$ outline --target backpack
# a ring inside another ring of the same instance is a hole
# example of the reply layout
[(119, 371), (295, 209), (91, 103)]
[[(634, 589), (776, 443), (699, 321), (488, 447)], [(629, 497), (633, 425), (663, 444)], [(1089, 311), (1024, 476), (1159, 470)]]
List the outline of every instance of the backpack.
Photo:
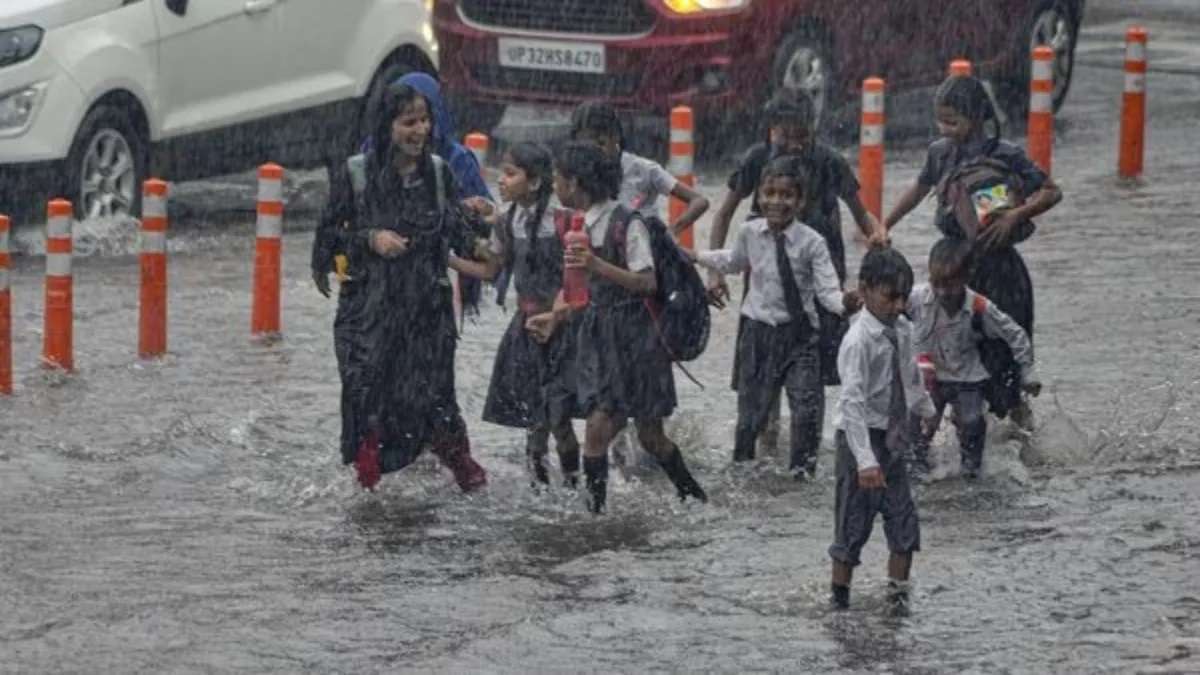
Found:
[[(352, 187), (356, 200), (362, 200), (367, 185), (366, 164), (366, 153), (360, 153), (347, 158), (346, 164)], [(436, 183), (436, 194), (439, 210), (445, 209), (446, 204), (446, 193), (443, 174), (443, 168), (446, 163), (439, 155), (430, 155), (434, 165), (434, 171)]]
[(611, 224), (616, 228), (613, 233), (615, 242), (623, 248), (628, 225), (634, 218), (641, 220), (649, 233), (656, 280), (656, 294), (644, 300), (664, 348), (673, 362), (686, 362), (696, 359), (706, 348), (711, 328), (711, 319), (706, 288), (698, 272), (671, 235), (665, 223), (656, 216), (630, 210), (621, 205), (613, 213)]
[[(965, 161), (953, 169), (937, 185), (938, 207), (935, 225), (947, 236), (961, 237), (974, 241), (982, 230), (1002, 211), (1019, 206), (1024, 202), (1023, 181), (1005, 161), (991, 156), (985, 155)], [(1014, 242), (1020, 242), (1032, 236), (1035, 226), (1030, 220), (1024, 220), (1014, 235)]]

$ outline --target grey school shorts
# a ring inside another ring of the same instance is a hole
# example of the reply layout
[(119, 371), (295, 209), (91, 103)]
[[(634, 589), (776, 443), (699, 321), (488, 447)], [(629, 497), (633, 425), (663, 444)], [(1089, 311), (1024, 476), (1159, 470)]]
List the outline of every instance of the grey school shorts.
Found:
[(835, 560), (855, 567), (859, 564), (861, 551), (869, 539), (877, 512), (884, 517), (883, 527), (889, 550), (893, 553), (904, 554), (920, 551), (920, 532), (917, 512), (911, 493), (906, 462), (902, 456), (893, 457), (885, 445), (885, 430), (870, 429), (871, 446), (884, 472), (887, 488), (879, 490), (860, 490), (857, 481), (857, 464), (843, 431), (839, 429), (836, 434), (836, 453), (835, 536), (828, 554)]

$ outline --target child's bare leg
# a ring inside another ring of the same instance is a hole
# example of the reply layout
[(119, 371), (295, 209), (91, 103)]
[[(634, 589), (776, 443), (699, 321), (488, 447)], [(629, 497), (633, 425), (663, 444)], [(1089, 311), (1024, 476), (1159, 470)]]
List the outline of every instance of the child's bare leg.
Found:
[(908, 582), (912, 564), (912, 554), (908, 553), (902, 554), (890, 553), (888, 563), (888, 575), (891, 580)]
[(891, 611), (894, 615), (903, 616), (909, 614), (909, 579), (912, 563), (912, 553), (899, 554), (891, 552), (888, 562), (888, 574), (889, 578), (887, 599), (891, 606)]

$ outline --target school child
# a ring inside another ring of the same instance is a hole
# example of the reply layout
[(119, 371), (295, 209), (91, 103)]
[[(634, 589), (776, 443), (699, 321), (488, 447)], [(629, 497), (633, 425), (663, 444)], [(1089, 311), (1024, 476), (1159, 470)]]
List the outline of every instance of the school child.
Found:
[[(612, 106), (604, 102), (592, 101), (580, 104), (573, 112), (571, 123), (571, 140), (594, 143), (611, 161), (620, 162), (621, 182), (617, 201), (628, 208), (658, 217), (660, 210), (660, 199), (675, 197), (686, 203), (688, 207), (675, 223), (669, 223), (672, 232), (677, 235), (695, 223), (709, 208), (708, 200), (690, 187), (680, 182), (658, 163), (625, 150), (624, 129), (619, 116)], [(618, 463), (629, 466), (653, 467), (656, 462), (639, 448), (632, 431), (626, 428), (620, 431), (614, 443), (613, 454)]]
[(518, 297), (517, 309), (499, 346), (483, 414), (484, 421), (528, 430), (526, 452), (533, 478), (539, 484), (549, 484), (549, 474), (544, 461), (549, 449), (549, 435), (554, 434), (565, 486), (577, 485), (580, 459), (579, 444), (570, 422), (576, 408), (571, 363), (574, 357), (574, 340), (565, 327), (544, 344), (536, 342), (524, 327), (528, 318), (551, 310), (563, 278), (563, 246), (556, 229), (553, 196), (553, 156), (542, 144), (526, 142), (513, 146), (503, 157), (498, 184), (501, 197), (511, 205), (493, 230), (490, 246), (491, 257), (484, 263), (452, 258), (450, 266), (463, 274), (491, 281), (504, 269), (511, 269)]
[(888, 564), (889, 587), (888, 600), (894, 613), (904, 614), (908, 606), (908, 583), (913, 553), (921, 549), (917, 510), (911, 494), (905, 458), (909, 451), (908, 418), (912, 412), (927, 420), (935, 412), (917, 369), (909, 321), (903, 317), (914, 279), (911, 268), (899, 252), (891, 248), (869, 250), (859, 269), (859, 290), (866, 310), (852, 323), (839, 348), (838, 367), (842, 383), (837, 408), (837, 453), (834, 542), (828, 550), (832, 560), (832, 605), (837, 608), (848, 607), (853, 568), (860, 563), (860, 553), (869, 538), (877, 512), (884, 515), (884, 531), (890, 553)]
[(338, 254), (348, 259), (348, 271), (340, 288), (334, 330), (335, 352), (342, 381), (342, 420), (341, 453), (344, 464), (354, 464), (362, 487), (373, 488), (384, 474), (405, 468), (427, 447), (450, 469), (463, 492), (486, 485), (486, 473), (471, 457), (469, 436), (456, 399), (454, 360), (457, 340), (447, 268), (451, 252), (467, 258), (475, 249), (475, 236), (458, 206), (455, 181), (447, 163), (431, 151), (431, 104), (424, 95), (406, 84), (391, 84), (382, 94), (373, 113), (372, 149), (349, 160), (337, 173), (312, 251), (312, 274), (319, 291), (326, 294)]
[(663, 421), (677, 407), (671, 360), (662, 345), (644, 298), (656, 292), (655, 261), (645, 217), (616, 202), (620, 181), (619, 168), (593, 144), (573, 142), (564, 146), (557, 156), (554, 181), (556, 194), (564, 207), (583, 212), (590, 247), (579, 244), (568, 247), (563, 264), (587, 270), (590, 301), (583, 310), (573, 310), (560, 298), (553, 311), (530, 318), (526, 327), (543, 342), (563, 326), (573, 312), (578, 312), (576, 372), (579, 405), (587, 420), (584, 447), (584, 470), (591, 512), (600, 513), (606, 508), (608, 460), (607, 449), (623, 421), (633, 418), (640, 443), (656, 459), (675, 486), (680, 499), (693, 498), (706, 502), (706, 494), (687, 468), (679, 448), (664, 434)]
[(1042, 387), (1035, 371), (1032, 346), (1024, 330), (984, 296), (966, 287), (966, 280), (972, 261), (972, 245), (962, 239), (944, 238), (935, 244), (929, 258), (929, 283), (916, 286), (910, 296), (907, 313), (913, 325), (915, 349), (931, 361), (934, 368), (934, 382), (930, 393), (936, 410), (933, 423), (920, 430), (914, 422), (914, 473), (919, 476), (928, 471), (928, 447), (947, 403), (953, 403), (962, 459), (962, 475), (968, 478), (977, 477), (980, 468), (986, 433), (982, 389), (989, 376), (980, 358), (978, 342), (983, 337), (1002, 340), (1008, 345), (1021, 368), (1021, 388), (1035, 397)]
[[(935, 224), (945, 236), (964, 239), (976, 245), (976, 255), (967, 285), (987, 297), (1024, 329), (1032, 343), (1034, 332), (1034, 299), (1031, 277), (1015, 246), (1033, 233), (1032, 218), (1049, 210), (1063, 198), (1055, 182), (1028, 159), (1019, 147), (1000, 139), (1000, 126), (984, 85), (974, 77), (956, 75), (944, 81), (935, 93), (934, 113), (941, 138), (930, 145), (924, 166), (918, 178), (883, 221), (889, 231), (936, 187), (938, 215)], [(1012, 411), (1017, 422), (1027, 427), (1031, 422), (1028, 407), (1021, 398), (1021, 368), (1005, 340), (987, 339), (979, 345), (982, 362), (990, 376), (982, 391), (993, 413), (1002, 418)], [(1006, 207), (991, 212), (992, 218), (977, 230), (959, 221), (963, 219), (951, 196), (964, 170), (991, 166), (998, 167), (1014, 186)]]
[(696, 254), (698, 264), (723, 274), (749, 272), (749, 286), (741, 308), (742, 323), (737, 346), (739, 362), (737, 372), (738, 412), (734, 456), (736, 462), (754, 457), (755, 443), (769, 416), (776, 390), (786, 389), (791, 413), (791, 468), (797, 475), (814, 476), (819, 445), (819, 416), (824, 412), (824, 393), (820, 378), (816, 303), (837, 316), (857, 310), (857, 293), (843, 293), (824, 239), (798, 218), (805, 206), (807, 180), (799, 161), (792, 156), (772, 159), (763, 170), (757, 197), (763, 216), (742, 224), (733, 248)]
[(709, 208), (709, 201), (692, 188), (680, 182), (658, 163), (625, 150), (625, 139), (623, 126), (615, 109), (607, 103), (593, 101), (580, 104), (572, 114), (570, 140), (595, 144), (609, 160), (620, 163), (621, 181), (617, 201), (631, 209), (655, 216), (659, 215), (660, 199), (675, 197), (687, 204), (686, 210), (675, 223), (669, 223), (672, 233), (677, 235), (695, 223)]
[[(806, 201), (799, 219), (824, 237), (840, 283), (844, 284), (846, 275), (845, 248), (841, 230), (839, 199), (847, 206), (859, 228), (874, 246), (886, 243), (886, 235), (873, 215), (867, 212), (858, 195), (859, 184), (848, 163), (839, 152), (815, 139), (815, 111), (811, 99), (802, 92), (780, 91), (764, 107), (764, 121), (767, 128), (767, 140), (750, 147), (729, 180), (725, 198), (715, 213), (710, 238), (710, 249), (716, 250), (724, 247), (734, 213), (743, 200), (751, 198), (750, 220), (762, 216), (757, 192), (763, 169), (773, 158), (788, 155), (799, 157), (808, 182), (805, 188)], [(826, 385), (836, 384), (836, 358), (839, 338), (845, 329), (845, 323), (836, 315), (818, 308), (822, 378)], [(768, 453), (777, 445), (779, 402), (772, 403), (772, 418), (761, 440)], [(720, 306), (728, 299), (729, 290), (722, 276), (714, 273), (709, 276), (708, 284), (713, 301)], [(733, 387), (737, 387), (737, 370), (735, 365)]]

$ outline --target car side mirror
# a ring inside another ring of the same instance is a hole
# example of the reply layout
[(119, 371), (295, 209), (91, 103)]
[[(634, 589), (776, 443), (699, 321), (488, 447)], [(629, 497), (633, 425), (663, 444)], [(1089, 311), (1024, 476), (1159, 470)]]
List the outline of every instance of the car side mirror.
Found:
[(180, 16), (186, 15), (188, 0), (165, 0), (166, 7), (174, 13)]

